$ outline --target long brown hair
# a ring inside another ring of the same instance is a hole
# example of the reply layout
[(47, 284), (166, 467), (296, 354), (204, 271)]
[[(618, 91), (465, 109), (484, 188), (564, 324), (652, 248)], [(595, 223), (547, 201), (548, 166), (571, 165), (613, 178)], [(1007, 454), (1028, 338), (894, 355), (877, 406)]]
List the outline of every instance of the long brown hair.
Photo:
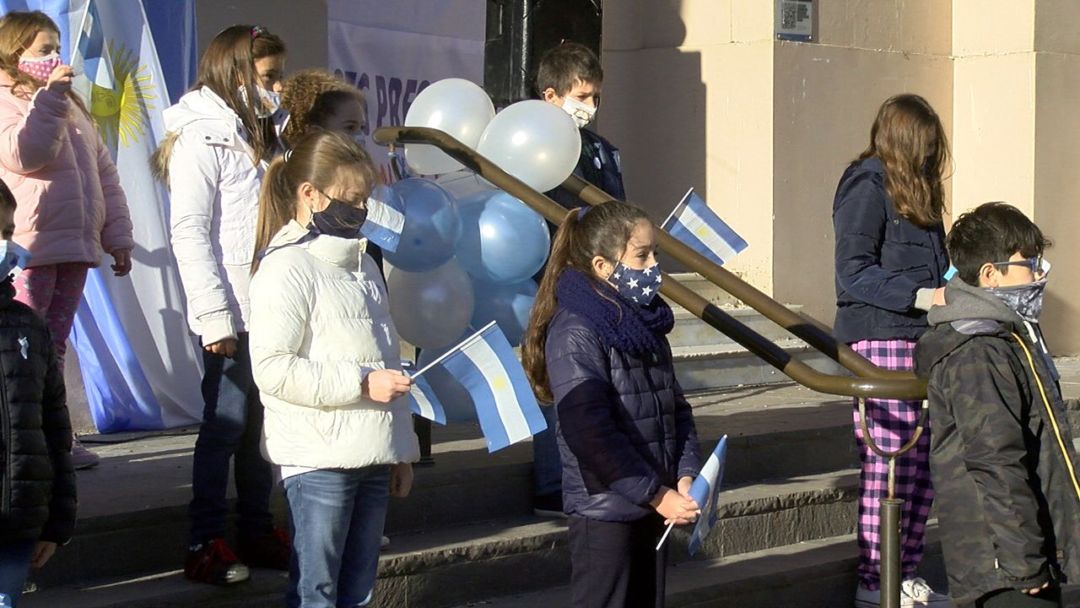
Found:
[(944, 212), (944, 192), (942, 181), (949, 166), (950, 152), (946, 134), (938, 115), (923, 97), (913, 94), (901, 94), (890, 98), (882, 104), (872, 127), (869, 147), (857, 159), (877, 157), (884, 167), (886, 192), (895, 206), (896, 212), (918, 226), (927, 227), (941, 223)]
[(378, 182), (376, 170), (368, 153), (348, 138), (333, 132), (317, 130), (301, 139), (287, 154), (278, 157), (271, 163), (261, 186), (252, 273), (258, 270), (260, 254), (266, 249), (278, 231), (296, 217), (298, 188), (305, 182), (324, 192), (333, 185), (341, 168), (349, 168), (358, 171), (368, 193)]
[(327, 119), (335, 113), (343, 102), (354, 101), (360, 104), (366, 111), (364, 94), (357, 88), (350, 85), (328, 71), (321, 69), (306, 69), (293, 75), (284, 83), (281, 99), (282, 106), (289, 112), (290, 118), (282, 133), (286, 142), (297, 141), (313, 127), (322, 127)]
[[(650, 221), (647, 213), (632, 205), (618, 201), (610, 201), (594, 207), (571, 210), (557, 231), (545, 272), (541, 280), (522, 345), (523, 366), (535, 393), (542, 402), (553, 401), (546, 364), (545, 351), (548, 328), (557, 306), (555, 288), (560, 275), (567, 269), (574, 269), (593, 280), (598, 294), (606, 296), (593, 272), (592, 261), (597, 255), (614, 262), (621, 259), (637, 224), (642, 221)], [(611, 305), (618, 308), (617, 302), (611, 298)]]
[[(11, 86), (12, 92), (18, 96), (28, 98), (45, 83), (18, 69), (21, 56), (32, 44), (38, 33), (42, 31), (50, 31), (60, 35), (60, 30), (54, 21), (42, 11), (11, 11), (0, 18), (0, 69), (14, 81)], [(73, 91), (69, 91), (68, 98), (85, 114), (89, 117), (85, 104)]]
[[(277, 142), (269, 139), (259, 124), (256, 105), (261, 102), (256, 88), (257, 78), (254, 63), (257, 59), (285, 54), (287, 50), (282, 39), (260, 26), (246, 25), (234, 25), (223, 30), (212, 39), (200, 59), (197, 80), (190, 90), (196, 90), (205, 87), (222, 99), (230, 109), (236, 113), (244, 127), (246, 138), (253, 150), (254, 162), (269, 158), (274, 150)], [(170, 133), (154, 153), (151, 163), (155, 174), (167, 184), (169, 179), (167, 166), (177, 135)], [(241, 86), (246, 92), (246, 102), (240, 91)]]

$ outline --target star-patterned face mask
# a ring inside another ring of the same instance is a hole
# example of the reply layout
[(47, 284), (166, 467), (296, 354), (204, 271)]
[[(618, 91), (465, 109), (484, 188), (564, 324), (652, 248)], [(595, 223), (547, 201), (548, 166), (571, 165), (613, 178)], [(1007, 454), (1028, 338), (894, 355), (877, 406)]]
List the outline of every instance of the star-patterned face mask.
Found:
[(641, 270), (630, 268), (620, 262), (616, 266), (609, 280), (616, 288), (619, 294), (628, 301), (643, 306), (648, 306), (658, 293), (662, 280), (662, 275), (659, 262)]

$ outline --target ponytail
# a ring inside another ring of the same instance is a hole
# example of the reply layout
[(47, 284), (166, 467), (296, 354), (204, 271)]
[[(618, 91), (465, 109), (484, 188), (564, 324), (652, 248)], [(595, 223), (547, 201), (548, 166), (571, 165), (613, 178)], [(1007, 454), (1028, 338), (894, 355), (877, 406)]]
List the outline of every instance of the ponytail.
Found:
[(578, 225), (578, 216), (585, 208), (571, 210), (566, 216), (556, 233), (545, 271), (542, 277), (530, 316), (529, 323), (522, 344), (522, 362), (535, 394), (542, 403), (549, 403), (553, 402), (547, 370), (545, 354), (547, 331), (557, 305), (555, 290), (558, 278), (569, 264), (569, 257), (574, 239), (574, 233)]
[(281, 156), (272, 161), (263, 179), (260, 192), (255, 247), (251, 265), (252, 275), (258, 270), (262, 252), (266, 249), (277, 232), (295, 217), (295, 192), (290, 190), (285, 170), (285, 160)]

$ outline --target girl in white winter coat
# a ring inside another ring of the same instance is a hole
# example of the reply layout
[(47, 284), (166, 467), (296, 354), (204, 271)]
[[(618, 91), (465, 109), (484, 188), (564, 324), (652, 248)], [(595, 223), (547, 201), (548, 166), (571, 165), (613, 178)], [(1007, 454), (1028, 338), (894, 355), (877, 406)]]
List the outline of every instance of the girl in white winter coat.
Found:
[[(185, 293), (188, 323), (202, 343), (205, 372), (202, 383), (204, 414), (194, 454), (189, 549), (184, 571), (189, 580), (226, 585), (248, 579), (248, 566), (287, 569), (290, 550), (286, 532), (274, 528), (268, 502), (273, 483), (272, 467), (260, 456), (262, 413), (248, 358), (249, 284), (259, 190), (268, 161), (278, 149), (277, 132), (284, 119), (276, 106), (285, 58), (285, 47), (280, 38), (257, 26), (237, 25), (225, 29), (211, 41), (200, 62), (198, 82), (164, 116), (169, 135), (155, 156), (155, 167), (170, 186), (171, 243)], [(225, 540), (230, 462), (233, 466), (236, 487), (239, 560)]]
[(288, 607), (363, 606), (372, 598), (388, 496), (406, 496), (412, 484), (412, 462), (420, 457), (406, 396), (412, 381), (400, 371), (400, 348), (388, 308), (386, 287), (359, 231), (366, 215), (365, 203), (377, 178), (369, 155), (352, 141), (334, 132), (316, 132), (301, 139), (292, 150), (271, 164), (261, 192), (255, 270), (251, 285), (250, 357), (265, 412), (263, 453), (280, 468), (293, 526), (293, 557), (287, 600)]

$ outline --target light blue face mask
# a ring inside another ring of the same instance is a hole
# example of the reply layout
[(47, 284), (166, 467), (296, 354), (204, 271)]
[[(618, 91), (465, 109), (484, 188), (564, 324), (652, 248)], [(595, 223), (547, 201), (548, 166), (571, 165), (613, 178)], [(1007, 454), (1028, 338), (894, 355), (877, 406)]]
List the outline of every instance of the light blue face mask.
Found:
[(13, 241), (9, 240), (0, 240), (0, 279), (7, 277), (17, 268), (21, 270), (26, 268), (31, 258), (30, 252)]

